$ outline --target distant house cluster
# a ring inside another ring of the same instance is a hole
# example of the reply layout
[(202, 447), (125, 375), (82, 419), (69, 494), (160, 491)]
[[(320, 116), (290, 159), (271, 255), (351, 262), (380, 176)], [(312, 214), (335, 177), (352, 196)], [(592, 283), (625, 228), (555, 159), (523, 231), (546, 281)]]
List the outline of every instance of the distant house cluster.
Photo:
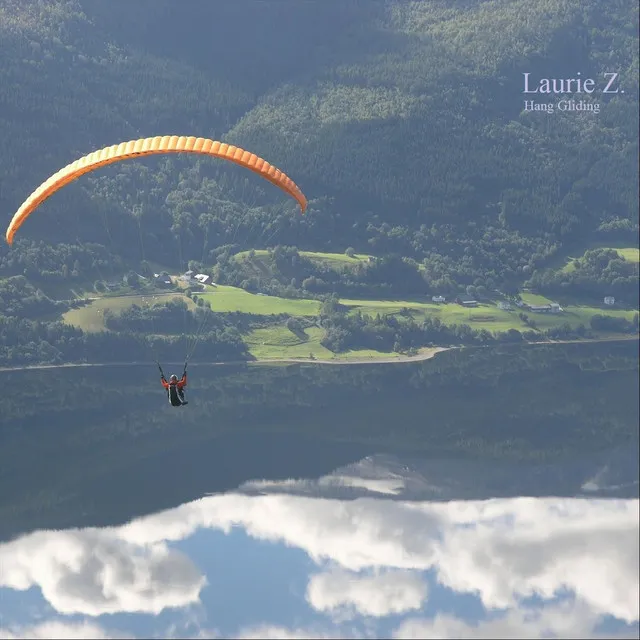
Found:
[(542, 305), (533, 305), (524, 303), (525, 308), (534, 313), (558, 313), (563, 312), (563, 308), (557, 303), (553, 303)]
[[(510, 311), (513, 309), (513, 303), (517, 307), (533, 313), (548, 313), (555, 314), (565, 312), (560, 304), (553, 302), (546, 304), (531, 304), (518, 299), (513, 302), (506, 300), (499, 300), (496, 307), (501, 310)], [(479, 302), (473, 298), (468, 296), (457, 296), (453, 301), (461, 306), (468, 308), (479, 306)], [(615, 296), (604, 296), (604, 304), (608, 306), (615, 305)], [(446, 299), (441, 295), (433, 295), (431, 299), (433, 303), (445, 303)], [(501, 293), (497, 290), (496, 293)]]
[(165, 272), (161, 273), (153, 273), (154, 284), (158, 286), (164, 286), (162, 287), (170, 286), (173, 284), (171, 279), (169, 275)]
[(464, 307), (470, 308), (478, 306), (478, 301), (472, 298), (464, 296), (460, 296), (455, 299), (456, 303)]
[[(521, 309), (525, 309), (534, 313), (560, 313), (565, 310), (557, 303), (551, 303), (539, 305), (527, 303), (519, 299), (515, 301), (515, 306)], [(505, 308), (507, 307), (501, 307), (498, 302), (498, 308)], [(509, 310), (512, 306), (509, 303), (504, 303), (509, 305)]]
[[(182, 282), (184, 282), (190, 285), (192, 284), (199, 283), (200, 285), (213, 284), (211, 276), (205, 274), (199, 273), (196, 274), (193, 270), (189, 270), (177, 278)], [(172, 277), (167, 272), (153, 273), (153, 280), (156, 286), (165, 287), (169, 287), (173, 285)]]
[(179, 277), (183, 281), (189, 283), (196, 281), (203, 285), (207, 284), (211, 284), (212, 280), (210, 276), (200, 273), (196, 274), (193, 270), (189, 270)]

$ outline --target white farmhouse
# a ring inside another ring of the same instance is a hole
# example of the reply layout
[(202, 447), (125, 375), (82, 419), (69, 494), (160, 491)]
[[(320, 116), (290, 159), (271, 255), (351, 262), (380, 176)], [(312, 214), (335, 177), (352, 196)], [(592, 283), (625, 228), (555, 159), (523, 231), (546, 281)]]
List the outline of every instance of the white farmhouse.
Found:
[(613, 296), (605, 296), (604, 299), (604, 304), (607, 305), (611, 306), (615, 304), (615, 297)]

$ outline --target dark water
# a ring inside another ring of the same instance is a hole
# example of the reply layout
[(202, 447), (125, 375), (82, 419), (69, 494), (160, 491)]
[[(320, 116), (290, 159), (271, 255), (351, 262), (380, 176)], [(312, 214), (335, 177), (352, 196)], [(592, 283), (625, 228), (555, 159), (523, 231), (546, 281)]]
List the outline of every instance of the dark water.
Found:
[(170, 408), (153, 367), (115, 367), (1, 372), (7, 394), (0, 416), (0, 637), (118, 637), (255, 637), (487, 637), (595, 636), (599, 633), (638, 637), (638, 342), (487, 348), (445, 352), (423, 363), (383, 365), (190, 366), (189, 407)]

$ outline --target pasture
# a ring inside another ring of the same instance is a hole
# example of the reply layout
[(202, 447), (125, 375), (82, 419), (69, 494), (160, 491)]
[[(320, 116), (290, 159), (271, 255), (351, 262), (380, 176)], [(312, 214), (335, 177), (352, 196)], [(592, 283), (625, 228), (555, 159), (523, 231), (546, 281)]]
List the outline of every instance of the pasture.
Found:
[(337, 355), (320, 344), (324, 331), (319, 327), (309, 327), (300, 335), (295, 334), (283, 325), (257, 329), (244, 336), (245, 341), (249, 346), (250, 353), (259, 360), (280, 359), (339, 360), (359, 360), (391, 359), (400, 358), (402, 354), (381, 352), (373, 350), (352, 350)]
[(485, 329), (492, 332), (499, 332), (511, 329), (521, 329), (526, 328), (518, 317), (517, 311), (509, 311), (498, 309), (494, 304), (481, 304), (477, 307), (465, 308), (455, 303), (444, 304), (410, 301), (386, 301), (341, 299), (340, 303), (346, 306), (352, 307), (352, 313), (358, 311), (365, 315), (373, 316), (378, 315), (398, 315), (406, 308), (417, 323), (429, 317), (436, 317), (445, 325), (459, 324), (467, 324), (476, 329)]
[[(522, 331), (530, 329), (518, 317), (520, 312), (526, 313), (540, 331), (567, 323), (573, 327), (583, 324), (588, 329), (592, 315), (601, 314), (633, 320), (634, 311), (586, 306), (563, 306), (564, 312), (556, 314), (536, 313), (523, 309), (502, 310), (492, 303), (483, 303), (476, 307), (466, 308), (454, 303), (440, 304), (415, 300), (361, 300), (345, 298), (340, 300), (350, 314), (361, 313), (369, 316), (410, 315), (418, 324), (428, 318), (437, 318), (445, 325), (467, 325), (477, 330), (484, 329), (494, 334), (514, 329)], [(209, 302), (214, 312), (237, 312), (266, 316), (285, 314), (294, 317), (313, 317), (319, 314), (321, 302), (309, 299), (291, 299), (251, 293), (237, 287), (219, 285), (207, 286), (205, 292), (194, 294), (194, 298), (201, 297)], [(284, 326), (258, 328), (245, 336), (251, 352), (256, 358), (308, 358), (311, 354), (318, 359), (331, 359), (336, 356), (320, 344), (323, 332), (318, 326), (307, 329), (304, 338), (297, 336)], [(66, 312), (62, 317), (62, 321), (88, 332), (105, 331), (104, 310), (117, 312), (134, 304), (144, 306), (182, 298), (192, 310), (196, 304), (182, 294), (171, 292), (154, 294), (113, 296), (96, 298), (87, 306)], [(525, 291), (520, 297), (528, 304), (543, 305), (553, 302), (546, 297)], [(341, 358), (367, 358), (394, 357), (394, 354), (359, 352), (341, 354)]]
[(166, 294), (132, 295), (105, 297), (93, 299), (90, 304), (78, 309), (72, 309), (62, 315), (62, 321), (87, 332), (98, 332), (107, 330), (104, 321), (104, 311), (108, 309), (114, 312), (118, 312), (135, 304), (142, 307), (157, 304), (162, 304), (171, 300), (180, 299), (185, 301), (191, 310), (195, 307), (194, 302), (184, 295), (173, 293)]
[(300, 251), (300, 255), (312, 261), (326, 264), (331, 267), (342, 266), (348, 266), (358, 264), (364, 262), (368, 262), (371, 256), (367, 254), (353, 254), (351, 257), (343, 253), (328, 253), (304, 251)]
[(320, 327), (311, 327), (306, 329), (303, 335), (296, 335), (285, 326), (280, 325), (256, 329), (243, 337), (249, 348), (250, 354), (259, 359), (309, 358), (310, 354), (319, 359), (330, 359), (335, 355), (319, 343), (325, 333)]
[(542, 313), (533, 313), (525, 311), (531, 320), (535, 321), (538, 328), (542, 329), (546, 329), (559, 326), (567, 322), (571, 327), (576, 327), (582, 324), (589, 329), (591, 318), (595, 315), (606, 315), (612, 317), (623, 318), (632, 322), (635, 311), (631, 310), (607, 309), (585, 306), (572, 306), (563, 306), (563, 312), (558, 314)]
[(520, 295), (521, 300), (525, 303), (531, 305), (548, 305), (557, 301), (547, 298), (542, 295), (529, 292), (522, 292)]
[(205, 293), (194, 294), (194, 297), (200, 297), (209, 302), (213, 311), (220, 312), (239, 312), (260, 315), (271, 315), (288, 314), (292, 316), (299, 316), (306, 317), (318, 315), (321, 304), (317, 301), (305, 299), (289, 299), (273, 296), (253, 294), (236, 287), (221, 285), (214, 286), (208, 286)]
[[(341, 253), (313, 252), (311, 251), (299, 251), (300, 255), (309, 260), (316, 263), (321, 263), (333, 269), (352, 266), (359, 264), (363, 262), (368, 262), (371, 257), (369, 254), (354, 254), (351, 256)], [(254, 261), (263, 261), (269, 254), (269, 250), (254, 250), (253, 256)], [(235, 254), (234, 259), (241, 260), (250, 260), (248, 250)]]

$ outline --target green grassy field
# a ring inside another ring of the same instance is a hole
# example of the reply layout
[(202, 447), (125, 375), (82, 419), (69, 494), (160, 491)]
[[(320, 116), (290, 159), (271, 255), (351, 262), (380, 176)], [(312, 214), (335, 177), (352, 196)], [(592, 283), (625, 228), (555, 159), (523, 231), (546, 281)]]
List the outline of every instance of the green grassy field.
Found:
[(441, 312), (436, 305), (431, 305), (414, 301), (365, 300), (347, 299), (340, 299), (340, 304), (350, 308), (349, 313), (352, 315), (359, 312), (368, 316), (375, 317), (378, 313), (382, 316), (393, 315), (400, 315), (403, 309), (409, 309), (411, 316), (417, 320), (429, 314)]
[[(233, 259), (237, 260), (241, 260), (249, 258), (250, 251), (243, 251), (237, 253), (233, 255)], [(269, 250), (254, 250), (254, 257), (259, 258), (263, 258), (269, 256)]]
[(319, 327), (310, 327), (305, 330), (305, 338), (303, 339), (284, 326), (281, 325), (257, 329), (246, 335), (245, 340), (249, 347), (250, 353), (259, 360), (276, 359), (286, 359), (333, 360), (373, 360), (383, 358), (398, 358), (402, 354), (382, 352), (371, 350), (354, 350), (345, 352), (338, 355), (319, 344), (325, 332)]
[(597, 307), (581, 306), (563, 306), (563, 312), (559, 314), (548, 314), (528, 313), (529, 318), (535, 321), (539, 329), (546, 329), (567, 323), (574, 328), (583, 323), (588, 329), (591, 317), (598, 314), (622, 318), (632, 322), (635, 311), (631, 310), (617, 310), (605, 309)]
[(526, 328), (519, 318), (516, 311), (509, 311), (498, 309), (494, 304), (482, 304), (474, 308), (464, 308), (456, 303), (446, 304), (424, 303), (412, 301), (384, 301), (341, 299), (340, 303), (353, 308), (352, 313), (359, 311), (366, 315), (374, 316), (378, 314), (382, 316), (399, 314), (403, 308), (409, 309), (412, 317), (419, 323), (427, 317), (438, 317), (442, 323), (449, 325), (456, 324), (468, 324), (475, 329), (484, 329), (494, 332), (506, 331), (512, 328), (521, 329)]
[[(425, 302), (396, 300), (369, 300), (341, 299), (340, 303), (350, 308), (352, 314), (358, 312), (371, 316), (400, 315), (404, 309), (408, 309), (411, 316), (418, 323), (429, 317), (438, 317), (443, 324), (467, 324), (475, 329), (485, 329), (493, 333), (502, 332), (512, 329), (525, 330), (529, 329), (518, 317), (519, 309), (502, 310), (493, 304), (482, 304), (474, 308), (464, 308), (457, 304), (437, 304)], [(207, 292), (195, 295), (209, 301), (214, 312), (240, 312), (258, 315), (274, 315), (285, 314), (296, 317), (312, 317), (318, 315), (320, 308), (319, 301), (304, 299), (288, 299), (251, 293), (235, 287), (218, 285), (207, 287)], [(63, 315), (63, 321), (89, 332), (104, 331), (104, 310), (109, 309), (116, 312), (134, 304), (142, 306), (173, 299), (184, 299), (191, 309), (195, 305), (188, 297), (174, 293), (165, 294), (133, 295), (97, 298), (85, 307), (69, 311)], [(308, 340), (300, 342), (286, 327), (268, 327), (248, 336), (253, 353), (274, 353), (265, 357), (280, 357), (274, 354), (286, 348), (289, 357), (307, 357), (311, 353), (318, 358), (328, 359), (333, 355), (319, 344), (322, 330), (314, 328), (308, 330)], [(594, 314), (604, 314), (633, 320), (634, 311), (585, 306), (565, 306), (562, 314), (542, 314), (526, 312), (541, 330), (568, 323), (572, 326), (583, 324), (588, 327), (590, 319)], [(552, 301), (540, 295), (524, 292), (521, 299), (529, 304), (547, 304)], [(365, 353), (357, 352), (353, 357), (368, 357)], [(371, 357), (381, 356), (376, 352), (372, 352)]]
[(314, 316), (319, 313), (320, 303), (314, 300), (296, 299), (288, 299), (272, 296), (253, 294), (239, 288), (229, 286), (219, 285), (214, 287), (208, 286), (205, 293), (197, 294), (197, 297), (201, 297), (210, 302), (212, 310), (218, 312), (232, 312), (236, 311), (253, 314), (264, 315), (276, 315), (284, 313), (294, 316)]
[(175, 299), (183, 299), (191, 310), (195, 307), (193, 301), (183, 295), (171, 293), (169, 294), (160, 294), (105, 297), (95, 299), (87, 306), (77, 309), (73, 309), (63, 314), (62, 319), (65, 323), (75, 326), (87, 332), (97, 332), (106, 330), (104, 322), (104, 311), (108, 309), (114, 312), (118, 312), (135, 304), (143, 306), (166, 302)]
[[(582, 324), (588, 328), (592, 316), (598, 314), (620, 317), (632, 321), (635, 310), (614, 310), (607, 308), (588, 306), (563, 306), (564, 312), (559, 314), (533, 313), (524, 309), (503, 310), (492, 304), (482, 304), (473, 308), (464, 308), (456, 304), (436, 304), (396, 301), (381, 301), (342, 299), (341, 304), (352, 307), (354, 314), (357, 310), (366, 315), (392, 315), (399, 314), (403, 307), (409, 309), (413, 318), (419, 322), (428, 316), (437, 317), (445, 324), (467, 324), (476, 330), (485, 329), (492, 332), (503, 332), (513, 328), (522, 331), (530, 329), (517, 317), (521, 311), (527, 314), (540, 329), (547, 329), (567, 323), (574, 327)], [(529, 304), (538, 305), (548, 304), (552, 301), (540, 295), (529, 293), (522, 293), (522, 300)]]
[[(349, 256), (343, 253), (332, 253), (304, 251), (299, 251), (300, 255), (316, 263), (322, 263), (332, 268), (349, 267), (364, 262), (368, 261), (371, 256), (367, 254), (356, 254)], [(254, 250), (254, 260), (261, 260), (269, 255), (269, 250)], [(244, 251), (235, 254), (234, 258), (240, 260), (249, 260), (249, 251)]]
[(477, 330), (483, 329), (493, 332), (504, 332), (510, 329), (524, 330), (526, 327), (518, 317), (517, 311), (502, 310), (491, 304), (481, 304), (477, 307), (473, 308), (464, 308), (456, 304), (450, 304), (448, 305), (443, 305), (443, 309), (439, 317), (443, 323), (448, 325), (455, 324), (459, 325), (466, 324)]
[(353, 254), (353, 256), (348, 256), (343, 253), (327, 253), (319, 252), (301, 251), (300, 254), (310, 260), (316, 262), (326, 263), (330, 266), (345, 266), (357, 264), (364, 261), (368, 261), (371, 256), (367, 254)]
[(527, 292), (520, 293), (520, 297), (524, 303), (531, 305), (547, 305), (553, 303), (555, 301), (538, 294), (535, 294)]
[(285, 326), (275, 326), (257, 329), (246, 335), (245, 340), (252, 355), (258, 359), (307, 358), (312, 354), (317, 359), (330, 359), (335, 355), (320, 344), (324, 331), (318, 327), (307, 328), (305, 332), (306, 339), (302, 339), (292, 332)]
[[(429, 316), (438, 318), (445, 324), (467, 324), (476, 329), (485, 329), (492, 332), (502, 332), (511, 329), (525, 330), (529, 328), (517, 317), (521, 309), (502, 310), (493, 304), (482, 304), (474, 308), (464, 308), (457, 304), (438, 304), (426, 302), (395, 300), (359, 300), (346, 298), (339, 300), (341, 304), (351, 308), (351, 313), (360, 312), (368, 316), (383, 315), (399, 315), (404, 308), (409, 309), (412, 317), (419, 323)], [(227, 312), (235, 311), (265, 315), (274, 315), (284, 313), (294, 316), (311, 317), (319, 313), (320, 303), (313, 300), (291, 300), (277, 297), (252, 294), (234, 287), (217, 286), (214, 293), (199, 294), (210, 302), (214, 311)], [(573, 326), (583, 323), (587, 326), (592, 315), (602, 313), (631, 320), (634, 312), (587, 307), (570, 306), (564, 308), (566, 313), (556, 314), (528, 314), (541, 329), (557, 326), (567, 322)], [(540, 295), (529, 293), (522, 293), (522, 299), (529, 304), (548, 304), (552, 301)]]

